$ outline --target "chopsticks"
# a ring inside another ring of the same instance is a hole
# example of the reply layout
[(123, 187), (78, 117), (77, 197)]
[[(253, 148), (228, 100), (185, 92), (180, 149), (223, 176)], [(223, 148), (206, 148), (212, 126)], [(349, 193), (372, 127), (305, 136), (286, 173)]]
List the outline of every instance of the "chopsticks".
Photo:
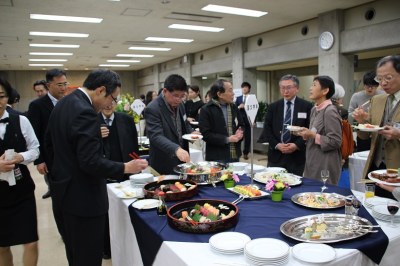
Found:
[(367, 100), (366, 102), (359, 106), (357, 107), (360, 108), (369, 103), (370, 103), (370, 100)]
[[(149, 169), (151, 173), (155, 176), (161, 176), (160, 173), (158, 173), (155, 169), (150, 166), (148, 166)], [(134, 152), (132, 152), (128, 154), (132, 159), (141, 159), (140, 156), (139, 156)]]
[(140, 156), (139, 156), (134, 152), (132, 152), (128, 154), (131, 158), (136, 159), (141, 159)]

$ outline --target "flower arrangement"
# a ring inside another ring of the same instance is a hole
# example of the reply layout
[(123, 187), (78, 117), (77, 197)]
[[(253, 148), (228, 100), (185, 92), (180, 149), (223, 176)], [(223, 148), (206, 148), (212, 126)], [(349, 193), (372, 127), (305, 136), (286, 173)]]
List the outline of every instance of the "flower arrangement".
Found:
[(122, 112), (127, 114), (133, 117), (134, 121), (137, 125), (138, 122), (139, 124), (140, 116), (134, 112), (131, 108), (131, 104), (134, 102), (135, 98), (128, 93), (127, 94), (123, 94), (121, 95), (121, 99), (119, 100), (115, 110), (117, 112)]
[(271, 192), (274, 191), (283, 191), (288, 188), (289, 190), (290, 188), (290, 187), (287, 182), (280, 181), (273, 179), (266, 184), (265, 188), (266, 190)]
[(230, 170), (226, 170), (228, 171), (223, 172), (222, 176), (220, 178), (221, 181), (225, 181), (232, 180), (235, 182), (239, 182), (240, 180), (239, 176), (236, 174), (232, 174), (234, 173)]

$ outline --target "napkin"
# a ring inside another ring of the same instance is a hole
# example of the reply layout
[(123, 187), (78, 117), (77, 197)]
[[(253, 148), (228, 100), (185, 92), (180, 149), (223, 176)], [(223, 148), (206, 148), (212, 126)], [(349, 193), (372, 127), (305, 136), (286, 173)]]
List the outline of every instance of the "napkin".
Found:
[[(10, 170), (12, 171), (1, 173), (0, 174), (0, 180), (3, 180), (8, 182), (9, 186), (13, 186), (16, 185), (16, 181), (14, 173), (14, 170)], [(13, 159), (15, 153), (14, 149), (9, 149), (5, 151), (5, 159), (8, 160), (8, 161)]]

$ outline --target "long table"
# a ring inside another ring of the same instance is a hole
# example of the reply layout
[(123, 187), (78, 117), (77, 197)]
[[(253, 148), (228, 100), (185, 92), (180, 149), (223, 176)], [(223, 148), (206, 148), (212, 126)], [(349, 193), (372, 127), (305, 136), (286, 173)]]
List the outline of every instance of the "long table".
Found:
[[(127, 208), (132, 200), (122, 200), (116, 197), (116, 190), (111, 183), (108, 187), (110, 202), (110, 209), (111, 245), (112, 249), (113, 265), (143, 265), (139, 248), (135, 233), (129, 217), (128, 208)], [(228, 256), (217, 254), (211, 251), (207, 243), (193, 243), (185, 241), (186, 242), (168, 241), (164, 241), (159, 249), (154, 261), (154, 265), (217, 265), (223, 263), (233, 265), (247, 265), (243, 255), (238, 255)], [(336, 248), (337, 258), (328, 265), (340, 265), (344, 264), (363, 265), (375, 265), (372, 261), (361, 252), (356, 249), (342, 248)], [(400, 245), (400, 231), (387, 227), (385, 222), (379, 222), (389, 239), (389, 245), (380, 265), (393, 265), (393, 261), (400, 259), (400, 254), (396, 251)], [(305, 265), (291, 257), (290, 260), (290, 265)], [(263, 200), (264, 204), (274, 204), (269, 199)], [(152, 222), (159, 217), (155, 217)], [(114, 210), (119, 208), (119, 211)]]

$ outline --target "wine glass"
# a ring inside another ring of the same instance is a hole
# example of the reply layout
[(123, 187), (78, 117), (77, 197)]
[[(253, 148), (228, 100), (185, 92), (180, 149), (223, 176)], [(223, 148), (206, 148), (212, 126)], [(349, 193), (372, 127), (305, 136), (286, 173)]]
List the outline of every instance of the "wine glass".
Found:
[(329, 170), (323, 169), (325, 170), (321, 170), (321, 178), (323, 182), (323, 186), (321, 188), (321, 193), (325, 192), (323, 191), (327, 189), (328, 189), (325, 184), (329, 177)]
[(398, 202), (390, 201), (387, 202), (387, 207), (389, 214), (390, 212), (391, 218), (390, 227), (397, 227), (394, 223), (394, 217), (395, 215), (398, 211), (400, 206)]

